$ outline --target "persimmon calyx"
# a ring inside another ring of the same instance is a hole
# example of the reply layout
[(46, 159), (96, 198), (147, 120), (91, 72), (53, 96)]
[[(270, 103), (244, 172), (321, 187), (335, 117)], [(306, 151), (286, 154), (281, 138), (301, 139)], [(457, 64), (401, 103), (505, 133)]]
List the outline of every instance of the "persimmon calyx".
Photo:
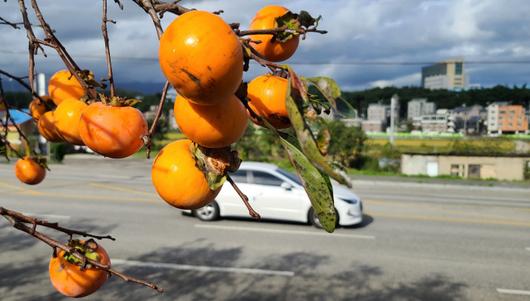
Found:
[[(97, 261), (100, 259), (100, 255), (97, 253), (98, 245), (93, 239), (88, 239), (90, 240), (84, 241), (75, 239), (69, 241), (67, 245), (90, 260)], [(83, 268), (91, 268), (92, 266), (88, 263), (84, 262), (77, 257), (72, 253), (66, 252), (61, 256), (67, 261), (71, 263), (79, 266)]]
[(222, 186), (226, 180), (226, 176), (228, 172), (236, 172), (242, 160), (238, 156), (237, 151), (231, 150), (229, 147), (216, 149), (206, 148), (194, 143), (190, 145), (191, 151), (196, 161), (196, 165), (204, 174), (209, 187), (212, 191), (216, 190)]
[(289, 11), (280, 17), (276, 18), (276, 22), (277, 28), (283, 28), (286, 30), (276, 33), (274, 37), (278, 42), (284, 43), (296, 36), (301, 34), (305, 34), (305, 31), (310, 28), (316, 28), (321, 17), (313, 18), (307, 11), (303, 10), (298, 14)]
[(134, 106), (139, 103), (141, 102), (141, 100), (132, 98), (125, 98), (117, 96), (111, 97), (109, 97), (103, 94), (99, 93), (98, 95), (99, 99), (103, 104), (112, 106), (117, 107)]

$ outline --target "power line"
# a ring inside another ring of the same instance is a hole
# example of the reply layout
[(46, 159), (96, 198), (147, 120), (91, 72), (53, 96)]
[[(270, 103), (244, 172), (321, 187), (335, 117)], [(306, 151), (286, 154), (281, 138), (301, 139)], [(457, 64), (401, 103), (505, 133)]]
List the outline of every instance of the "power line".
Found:
[[(441, 61), (377, 61), (379, 60), (369, 61), (353, 60), (351, 61), (310, 61), (312, 62), (295, 61), (289, 62), (289, 64), (296, 65), (328, 65), (333, 66), (352, 65), (356, 65), (363, 66), (361, 65), (384, 66), (414, 66), (431, 65), (439, 63)], [(530, 60), (500, 60), (472, 60), (468, 61), (464, 60), (464, 65), (498, 65), (509, 64), (513, 65), (520, 64), (530, 64)], [(125, 56), (113, 55), (112, 58), (116, 60), (125, 60), (148, 61), (158, 61), (158, 57), (143, 57)], [(83, 54), (85, 55), (72, 55), (75, 57), (89, 59), (105, 59), (105, 56)], [(0, 53), (19, 55), (27, 55), (27, 52), (18, 52), (6, 50), (0, 50)], [(55, 55), (57, 54), (53, 53), (51, 54)]]

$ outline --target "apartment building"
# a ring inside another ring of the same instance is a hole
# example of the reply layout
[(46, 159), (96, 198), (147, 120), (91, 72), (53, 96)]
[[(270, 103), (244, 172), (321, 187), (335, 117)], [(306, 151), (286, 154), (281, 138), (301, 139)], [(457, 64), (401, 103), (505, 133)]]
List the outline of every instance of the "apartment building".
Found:
[(511, 133), (509, 134), (528, 133), (528, 121), (525, 109), (522, 105), (511, 105), (504, 103), (495, 103), (488, 106), (487, 111), (487, 129), (489, 135)]

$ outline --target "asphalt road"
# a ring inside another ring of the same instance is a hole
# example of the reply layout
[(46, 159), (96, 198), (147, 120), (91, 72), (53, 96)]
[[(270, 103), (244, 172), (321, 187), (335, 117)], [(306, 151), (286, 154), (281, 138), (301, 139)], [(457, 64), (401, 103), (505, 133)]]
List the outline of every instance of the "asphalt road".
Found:
[[(151, 186), (149, 161), (118, 161), (102, 160), (76, 160), (64, 165), (51, 165), (52, 171), (40, 186), (25, 186), (17, 182), (10, 165), (0, 163), (0, 206), (36, 215), (61, 224), (96, 233), (113, 235), (118, 240), (102, 242), (113, 260), (114, 267), (136, 276), (156, 282), (167, 291), (160, 295), (147, 288), (126, 283), (114, 277), (100, 290), (85, 300), (530, 300), (530, 189), (387, 182), (355, 181), (355, 190), (365, 203), (366, 221), (361, 227), (339, 229), (332, 235), (306, 225), (242, 220), (224, 220), (206, 223), (182, 215), (159, 199)], [(63, 300), (52, 288), (48, 278), (47, 265), (52, 251), (43, 244), (13, 229), (4, 221), (0, 221), (0, 300)]]

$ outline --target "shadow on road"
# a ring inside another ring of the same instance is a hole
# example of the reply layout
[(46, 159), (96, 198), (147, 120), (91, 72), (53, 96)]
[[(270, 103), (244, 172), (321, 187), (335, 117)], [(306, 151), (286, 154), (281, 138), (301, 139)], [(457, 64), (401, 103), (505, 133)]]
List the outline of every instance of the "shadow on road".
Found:
[[(329, 260), (328, 256), (311, 254), (303, 252), (296, 252), (284, 255), (266, 257), (253, 264), (245, 264), (245, 267), (273, 270), (289, 270), (295, 273), (294, 277), (215, 272), (210, 272), (132, 267), (128, 268), (120, 266), (125, 272), (154, 281), (166, 289), (165, 293), (158, 294), (146, 288), (126, 283), (118, 279), (113, 279), (100, 291), (86, 300), (236, 300), (407, 300), (463, 300), (466, 284), (452, 281), (443, 275), (432, 275), (413, 282), (381, 283), (380, 278), (384, 273), (381, 268), (364, 264), (351, 265), (342, 271), (319, 274), (316, 269), (325, 266)], [(229, 267), (237, 266), (243, 251), (240, 247), (226, 248), (217, 248), (212, 245), (197, 247), (183, 246), (176, 248), (166, 248), (131, 259), (154, 262)]]

